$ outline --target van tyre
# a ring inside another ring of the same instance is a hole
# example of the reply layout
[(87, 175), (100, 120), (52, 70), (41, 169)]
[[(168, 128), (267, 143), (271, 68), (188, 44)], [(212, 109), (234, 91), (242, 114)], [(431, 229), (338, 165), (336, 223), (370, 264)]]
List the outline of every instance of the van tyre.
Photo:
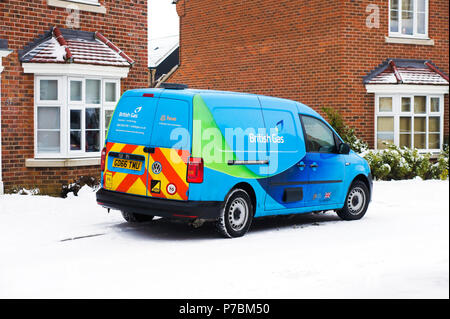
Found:
[(361, 181), (355, 181), (351, 186), (346, 197), (343, 209), (336, 211), (339, 217), (344, 220), (358, 220), (362, 218), (365, 214), (367, 210), (369, 203), (370, 193), (365, 183)]
[(139, 214), (122, 211), (121, 212), (123, 217), (127, 222), (132, 223), (138, 223), (145, 222), (153, 220), (154, 216), (150, 215)]
[(225, 204), (221, 211), (220, 216), (216, 223), (218, 231), (226, 238), (234, 238), (243, 236), (247, 233), (251, 225), (254, 211), (252, 202), (247, 192), (241, 189), (235, 189), (229, 193), (225, 201)]

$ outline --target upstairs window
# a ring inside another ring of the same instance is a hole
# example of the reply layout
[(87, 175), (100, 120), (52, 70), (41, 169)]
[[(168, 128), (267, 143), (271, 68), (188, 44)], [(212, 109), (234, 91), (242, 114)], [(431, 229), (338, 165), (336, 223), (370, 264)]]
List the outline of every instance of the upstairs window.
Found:
[(390, 19), (389, 28), (389, 35), (395, 37), (403, 37), (426, 38), (428, 37), (428, 0), (390, 0), (389, 7), (389, 15)]

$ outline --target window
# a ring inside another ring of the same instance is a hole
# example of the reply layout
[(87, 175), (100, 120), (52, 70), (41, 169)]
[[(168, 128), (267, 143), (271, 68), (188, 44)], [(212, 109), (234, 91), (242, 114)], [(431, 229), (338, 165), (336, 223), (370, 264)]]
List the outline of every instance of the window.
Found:
[(307, 152), (332, 153), (336, 151), (334, 134), (330, 128), (324, 123), (320, 120), (309, 116), (301, 116), (302, 124), (303, 125), (306, 139), (306, 146)]
[(395, 94), (390, 96), (376, 95), (376, 149), (382, 149), (386, 148), (386, 143), (390, 143), (395, 144), (401, 147), (413, 147), (423, 151), (436, 151), (441, 149), (443, 140), (443, 134), (442, 127), (443, 115), (442, 110), (443, 96), (432, 96), (424, 94), (410, 95)]
[(55, 78), (40, 76), (36, 78), (36, 100), (35, 131), (36, 137), (35, 154), (37, 158), (62, 158), (95, 157), (100, 155), (100, 151), (107, 132), (107, 128), (119, 96), (121, 82), (117, 79), (110, 79), (79, 77), (59, 77)]
[(389, 35), (396, 37), (406, 37), (427, 38), (428, 34), (428, 0), (390, 0), (389, 17), (390, 22), (389, 25)]

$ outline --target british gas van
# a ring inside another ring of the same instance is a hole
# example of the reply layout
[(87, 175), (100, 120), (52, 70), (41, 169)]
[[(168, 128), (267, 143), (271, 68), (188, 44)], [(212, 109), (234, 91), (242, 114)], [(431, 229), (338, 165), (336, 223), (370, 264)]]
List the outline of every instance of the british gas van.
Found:
[(130, 90), (124, 93), (115, 110), (111, 120), (101, 159), (102, 187), (97, 193), (97, 203), (103, 207), (120, 210), (127, 221), (134, 222), (150, 220), (155, 216), (216, 221), (218, 230), (226, 237), (240, 237), (249, 230), (253, 218), (271, 215), (292, 214), (333, 210), (344, 220), (359, 220), (366, 212), (371, 198), (372, 180), (368, 163), (349, 148), (332, 128), (319, 114), (303, 104), (290, 100), (252, 94), (188, 89), (181, 85), (167, 85), (163, 88)]

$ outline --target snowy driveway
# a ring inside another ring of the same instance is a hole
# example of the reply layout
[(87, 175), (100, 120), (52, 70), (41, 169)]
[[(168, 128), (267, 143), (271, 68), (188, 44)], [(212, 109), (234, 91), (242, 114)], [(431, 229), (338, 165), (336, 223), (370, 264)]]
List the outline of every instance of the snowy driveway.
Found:
[(210, 224), (198, 229), (161, 219), (145, 224), (131, 225), (124, 222), (118, 211), (108, 213), (96, 205), (94, 194), (84, 187), (79, 197), (60, 199), (43, 196), (0, 195), (0, 298), (28, 297), (35, 298), (97, 297), (144, 298), (418, 298), (449, 298), (449, 183), (440, 181), (401, 181), (397, 182), (374, 182), (374, 199), (365, 218), (355, 222), (342, 222), (334, 213), (306, 215), (256, 220), (247, 236), (236, 239), (221, 239)]

